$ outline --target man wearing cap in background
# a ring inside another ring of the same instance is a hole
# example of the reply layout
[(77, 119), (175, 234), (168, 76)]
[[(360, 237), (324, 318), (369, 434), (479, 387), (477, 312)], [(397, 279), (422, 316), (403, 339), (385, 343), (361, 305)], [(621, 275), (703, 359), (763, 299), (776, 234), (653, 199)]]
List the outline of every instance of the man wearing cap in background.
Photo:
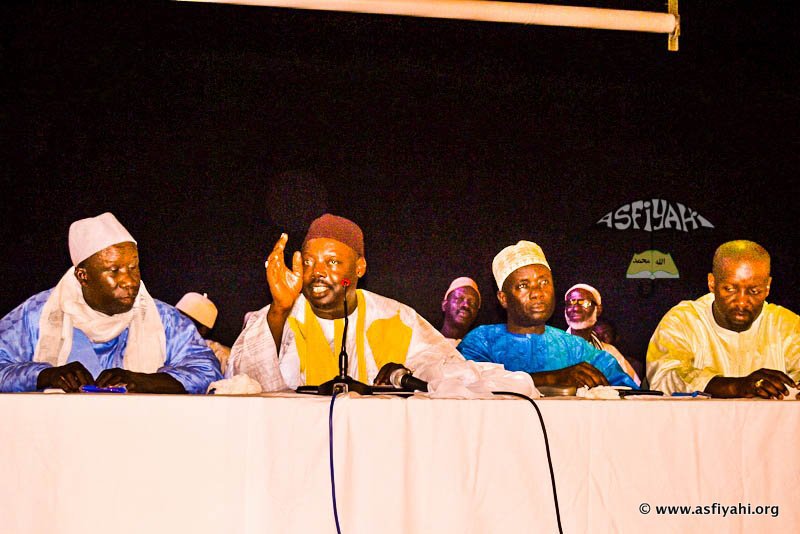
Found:
[(175, 306), (178, 310), (192, 320), (199, 333), (211, 350), (212, 350), (219, 361), (222, 372), (224, 375), (230, 352), (230, 348), (210, 338), (213, 329), (218, 315), (218, 310), (216, 306), (208, 297), (206, 293), (189, 292), (182, 297)]
[(444, 316), (444, 322), (440, 331), (455, 347), (466, 334), (476, 319), (481, 305), (481, 296), (477, 284), (471, 277), (460, 277), (453, 280), (445, 294), (441, 306)]
[(640, 386), (641, 381), (631, 365), (613, 344), (603, 342), (592, 330), (603, 310), (601, 296), (598, 290), (591, 285), (580, 283), (574, 285), (566, 291), (564, 298), (565, 302), (564, 316), (568, 325), (567, 333), (580, 337), (588, 342), (597, 349), (606, 351), (614, 357), (626, 373)]
[(302, 385), (319, 385), (339, 375), (338, 358), (344, 324), (344, 304), (346, 300), (349, 326), (346, 338), (346, 352), (350, 355), (348, 375), (365, 384), (386, 384), (392, 371), (405, 366), (425, 381), (425, 367), (437, 365), (447, 358), (464, 360), (451, 344), (429, 323), (410, 307), (394, 300), (357, 288), (359, 279), (367, 272), (362, 230), (350, 220), (327, 213), (312, 222), (300, 250), (293, 253), (291, 270), (284, 264), (284, 250), (289, 236), (282, 234), (266, 261), (266, 271), (272, 302), (249, 319), (243, 331), (233, 345), (226, 376), (245, 374), (259, 382), (265, 391), (294, 389)]
[(208, 383), (221, 378), (219, 363), (187, 319), (170, 305), (152, 298), (141, 281), (137, 242), (110, 212), (76, 221), (69, 228), (69, 249), (73, 265), (55, 287), (33, 296), (0, 320), (0, 392), (31, 391), (56, 388), (73, 393), (85, 385), (108, 386), (126, 386), (128, 391), (146, 393), (205, 393)]
[(499, 324), (479, 326), (467, 334), (457, 348), (470, 360), (500, 363), (509, 371), (524, 371), (530, 373), (536, 386), (581, 386), (622, 385), (637, 389), (637, 385), (623, 370), (612, 356), (589, 345), (586, 341), (546, 324), (555, 309), (555, 299), (552, 273), (541, 248), (531, 241), (520, 241), (515, 245), (505, 247), (493, 260), (492, 269), (498, 288), (497, 297), (501, 305), (507, 312), (507, 324)]

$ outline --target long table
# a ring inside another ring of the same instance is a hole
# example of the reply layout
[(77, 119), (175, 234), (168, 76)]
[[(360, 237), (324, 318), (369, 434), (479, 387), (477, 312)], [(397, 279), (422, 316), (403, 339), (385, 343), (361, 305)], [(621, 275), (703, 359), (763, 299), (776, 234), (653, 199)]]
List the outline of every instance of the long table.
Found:
[[(7, 533), (292, 533), (335, 533), (329, 454), (329, 398), (293, 394), (258, 396), (179, 396), (28, 393), (0, 395), (0, 531)], [(800, 525), (800, 403), (795, 401), (725, 400), (595, 400), (550, 398), (537, 400), (547, 428), (563, 532), (797, 532)], [(342, 533), (502, 533), (559, 532), (542, 428), (531, 403), (514, 397), (486, 400), (434, 400), (425, 398), (353, 397), (337, 397), (333, 410), (335, 492), (339, 523)], [(701, 514), (659, 513), (657, 507), (684, 505)]]

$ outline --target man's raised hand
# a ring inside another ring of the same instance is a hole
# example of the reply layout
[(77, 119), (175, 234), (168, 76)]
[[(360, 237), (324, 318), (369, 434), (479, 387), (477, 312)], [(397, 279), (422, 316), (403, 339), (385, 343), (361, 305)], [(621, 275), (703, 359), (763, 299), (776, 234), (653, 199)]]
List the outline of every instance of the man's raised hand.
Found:
[(284, 250), (289, 236), (283, 232), (268, 257), (266, 264), (266, 274), (268, 283), (273, 300), (272, 306), (284, 310), (290, 310), (300, 294), (302, 287), (302, 257), (299, 251), (294, 252), (292, 260), (292, 269), (289, 270), (284, 261)]

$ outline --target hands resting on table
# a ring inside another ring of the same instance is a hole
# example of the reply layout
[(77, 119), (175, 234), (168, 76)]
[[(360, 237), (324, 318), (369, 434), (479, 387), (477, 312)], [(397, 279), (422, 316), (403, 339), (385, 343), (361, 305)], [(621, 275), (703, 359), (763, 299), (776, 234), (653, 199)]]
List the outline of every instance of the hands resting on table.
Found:
[[(712, 379), (705, 388), (705, 392), (717, 398), (750, 398), (781, 399), (790, 394), (790, 387), (796, 393), (796, 389), (800, 388), (800, 384), (796, 384), (789, 376), (780, 371), (762, 368), (745, 377), (724, 377), (718, 376)], [(573, 366), (558, 370), (530, 374), (537, 386), (574, 386), (578, 388), (585, 386), (589, 388), (608, 385), (606, 378), (601, 372), (589, 363), (583, 362)]]
[(125, 386), (129, 392), (138, 393), (186, 393), (185, 389), (181, 383), (169, 374), (163, 373), (155, 373), (151, 374), (135, 372), (118, 368), (107, 369), (101, 372), (95, 380), (89, 371), (79, 362), (72, 362), (65, 365), (47, 368), (40, 372), (37, 379), (37, 389), (58, 388), (62, 389), (66, 392), (78, 392), (83, 385), (95, 385), (100, 387), (115, 386)]
[(790, 377), (783, 372), (771, 369), (762, 368), (744, 377), (724, 377), (718, 376), (711, 379), (705, 388), (705, 392), (715, 397), (726, 398), (752, 398), (756, 397), (768, 399), (780, 399), (789, 394), (789, 389), (798, 387)]
[(578, 388), (585, 386), (592, 388), (598, 386), (605, 386), (609, 385), (605, 375), (592, 365), (586, 362), (582, 362), (578, 364), (558, 370), (531, 373), (535, 386), (574, 386)]
[[(125, 386), (130, 393), (186, 393), (183, 385), (171, 375), (164, 373), (140, 373), (118, 368), (107, 369), (101, 372), (96, 380), (80, 362), (72, 362), (62, 366), (47, 368), (40, 372), (37, 381), (37, 389), (59, 388), (67, 392), (78, 392), (83, 385), (110, 386)], [(789, 388), (800, 388), (786, 373), (775, 370), (762, 368), (745, 377), (714, 377), (705, 388), (705, 392), (719, 398), (751, 398), (780, 399), (789, 394)], [(605, 376), (591, 364), (583, 362), (563, 369), (531, 374), (536, 385), (553, 385), (582, 387), (586, 386), (590, 388), (609, 385)], [(376, 385), (388, 384), (391, 371), (405, 367), (397, 363), (388, 363), (381, 368), (374, 382)]]
[[(37, 389), (58, 388), (62, 389), (66, 392), (78, 392), (83, 385), (95, 385), (100, 387), (115, 386), (125, 386), (130, 393), (186, 393), (182, 384), (169, 374), (163, 373), (148, 374), (135, 372), (117, 368), (108, 369), (101, 372), (96, 380), (80, 362), (72, 362), (63, 366), (47, 368), (40, 372), (37, 381)], [(383, 366), (373, 382), (377, 385), (388, 385), (390, 375), (395, 369), (404, 368), (401, 364), (390, 362)]]

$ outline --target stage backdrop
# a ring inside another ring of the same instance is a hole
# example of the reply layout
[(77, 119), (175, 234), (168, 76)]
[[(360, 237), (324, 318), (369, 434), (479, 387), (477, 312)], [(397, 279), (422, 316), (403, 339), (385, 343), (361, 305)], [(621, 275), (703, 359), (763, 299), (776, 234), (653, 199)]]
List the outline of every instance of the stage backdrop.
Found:
[[(187, 291), (207, 292), (221, 310), (215, 337), (230, 345), (238, 335), (244, 314), (270, 302), (262, 263), (281, 231), (289, 232), (289, 249), (298, 248), (310, 220), (326, 211), (352, 218), (365, 230), (368, 273), (360, 286), (410, 304), (439, 327), (441, 298), (451, 279), (466, 275), (477, 279), (484, 297), (479, 323), (502, 321), (490, 260), (502, 248), (524, 238), (541, 244), (553, 269), (559, 303), (550, 324), (565, 328), (561, 296), (572, 283), (587, 282), (602, 291), (606, 314), (620, 325), (622, 353), (640, 361), (659, 318), (678, 300), (702, 296), (715, 247), (726, 239), (745, 238), (759, 241), (772, 253), (774, 279), (770, 300), (798, 311), (796, 235), (798, 151), (797, 49), (789, 22), (797, 19), (797, 9), (681, 5), (683, 28), (679, 52), (669, 52), (663, 35), (171, 2), (55, 5), (37, 2), (1, 6), (3, 80), (2, 283), (0, 313), (5, 314), (33, 293), (52, 287), (69, 266), (66, 231), (73, 220), (112, 210), (139, 241), (143, 278), (154, 296), (173, 304)], [(663, 10), (663, 2), (609, 2), (605, 7)]]

